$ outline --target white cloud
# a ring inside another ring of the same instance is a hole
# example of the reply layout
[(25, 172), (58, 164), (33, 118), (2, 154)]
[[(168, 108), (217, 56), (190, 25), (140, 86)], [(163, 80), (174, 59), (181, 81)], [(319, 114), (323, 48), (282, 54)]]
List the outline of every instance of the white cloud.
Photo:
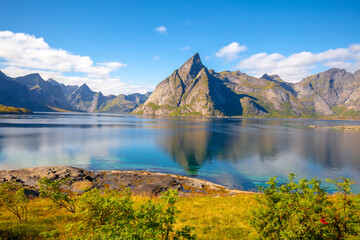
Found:
[(61, 49), (56, 49), (49, 46), (43, 38), (36, 38), (35, 36), (23, 33), (14, 33), (10, 31), (0, 31), (0, 65), (2, 65), (2, 71), (10, 76), (15, 77), (37, 72), (45, 79), (52, 78), (60, 82), (67, 84), (75, 84), (79, 85), (86, 83), (95, 91), (101, 91), (105, 94), (111, 94), (128, 93), (134, 91), (145, 92), (154, 87), (130, 85), (121, 81), (120, 78), (111, 77), (110, 73), (126, 66), (126, 64), (119, 62), (112, 62), (94, 63), (92, 59), (88, 56), (80, 56)]
[(160, 34), (167, 34), (167, 28), (164, 26), (160, 26), (156, 28), (153, 30), (157, 32)]
[(181, 51), (185, 51), (190, 50), (190, 46), (186, 46), (182, 48), (180, 48)]
[(220, 49), (215, 55), (219, 58), (224, 58), (225, 60), (230, 62), (231, 61), (232, 61), (239, 57), (238, 56), (239, 53), (247, 50), (247, 47), (244, 45), (240, 45), (240, 44), (236, 42), (233, 42), (228, 45)]
[(90, 57), (77, 55), (71, 53), (61, 49), (56, 49), (52, 48), (45, 42), (43, 38), (37, 38), (34, 36), (22, 33), (15, 33), (8, 31), (0, 31), (0, 58), (5, 59), (4, 65), (28, 68), (65, 72), (76, 72), (85, 74), (89, 76), (105, 77), (109, 76), (110, 72), (115, 71), (121, 67), (125, 67), (127, 65), (119, 62), (107, 62), (94, 64)]
[(318, 53), (306, 52), (294, 53), (287, 57), (278, 53), (269, 54), (267, 53), (259, 53), (251, 56), (241, 61), (237, 65), (238, 69), (244, 70), (248, 73), (256, 76), (260, 76), (265, 73), (272, 74), (279, 74), (282, 79), (289, 82), (297, 82), (310, 75), (311, 75), (311, 70), (318, 66), (343, 68), (351, 72), (353, 72), (360, 69), (360, 44), (354, 44), (347, 48), (342, 48), (332, 49)]
[(160, 56), (155, 56), (151, 59), (156, 60), (160, 60), (161, 59)]

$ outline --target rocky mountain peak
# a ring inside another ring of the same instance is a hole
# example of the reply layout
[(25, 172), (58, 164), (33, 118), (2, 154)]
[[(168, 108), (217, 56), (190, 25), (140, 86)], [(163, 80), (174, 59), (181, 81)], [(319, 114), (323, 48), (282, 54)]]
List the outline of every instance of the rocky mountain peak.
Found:
[(275, 75), (268, 75), (266, 72), (261, 78), (271, 81), (281, 82), (282, 81), (279, 75), (273, 74)]
[(34, 73), (27, 75), (27, 77), (35, 79), (42, 79), (39, 73)]
[(355, 80), (359, 83), (360, 83), (360, 70), (356, 70), (358, 71), (354, 72), (353, 76)]
[(51, 78), (50, 78), (46, 81), (48, 82), (54, 86), (58, 86), (61, 84), (55, 80)]
[(89, 92), (93, 93), (91, 89), (88, 87), (86, 83), (82, 84), (79, 88), (79, 91), (83, 93), (86, 92), (88, 92), (91, 93)]
[(187, 82), (193, 80), (198, 74), (201, 69), (206, 67), (202, 64), (200, 57), (198, 53), (197, 53), (194, 55), (189, 59), (180, 67), (178, 71), (179, 75), (184, 82)]

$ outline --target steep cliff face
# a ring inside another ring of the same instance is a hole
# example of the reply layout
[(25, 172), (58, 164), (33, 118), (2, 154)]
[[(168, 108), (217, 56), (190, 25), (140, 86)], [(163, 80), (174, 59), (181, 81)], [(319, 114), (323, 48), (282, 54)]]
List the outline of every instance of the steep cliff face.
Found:
[(83, 84), (77, 89), (67, 97), (67, 100), (71, 106), (78, 110), (85, 111), (91, 111), (94, 109), (94, 105), (95, 105), (94, 101), (96, 101), (95, 97), (96, 93), (91, 90), (86, 84)]
[(90, 89), (85, 83), (69, 95), (67, 99), (71, 106), (78, 110), (82, 111), (91, 112), (101, 112), (122, 113), (126, 113), (130, 112), (145, 101), (148, 95), (144, 94), (140, 94), (136, 93), (128, 95), (121, 94), (117, 96), (112, 95), (108, 96), (104, 96), (101, 92), (95, 92)]
[(62, 83), (60, 83), (55, 80), (50, 78), (46, 81), (48, 82), (55, 86), (60, 86), (60, 87), (65, 98), (66, 98), (72, 94), (75, 90), (79, 88), (79, 86), (75, 85), (66, 85)]
[(146, 101), (133, 112), (136, 113), (141, 114), (168, 115), (224, 115), (216, 107), (210, 95), (210, 85), (211, 77), (207, 69), (202, 64), (199, 55), (196, 54), (186, 62), (178, 69), (174, 71), (171, 75), (160, 83)]
[(24, 107), (29, 108), (31, 107), (36, 109), (47, 109), (47, 107), (31, 99), (30, 94), (26, 86), (20, 84), (16, 82), (11, 78), (7, 76), (3, 73), (0, 70), (0, 104), (8, 106), (17, 107)]
[(53, 111), (56, 109), (72, 110), (71, 106), (67, 103), (63, 95), (59, 86), (54, 86), (48, 82), (44, 81), (39, 74), (30, 74), (22, 77), (12, 78), (5, 75), (4, 73), (0, 72), (0, 102), (6, 105), (16, 107), (21, 107), (28, 108), (34, 111)]
[(38, 73), (33, 73), (35, 74), (30, 74), (25, 76), (14, 78), (13, 80), (27, 87), (29, 91), (31, 98), (38, 102), (47, 106), (51, 108), (56, 108), (66, 110), (72, 110), (71, 106), (67, 103), (63, 94), (59, 86), (55, 86), (48, 82), (42, 79)]
[(285, 111), (290, 112), (294, 115), (300, 115), (302, 111), (306, 111), (306, 109), (291, 91), (286, 90), (282, 86), (283, 82), (279, 78), (267, 76), (270, 79), (252, 77), (238, 71), (234, 72), (226, 71), (218, 73), (208, 69), (202, 65), (199, 55), (196, 54), (170, 76), (160, 83), (146, 102), (135, 110), (134, 113), (150, 115), (192, 115), (215, 116), (265, 115), (270, 112), (279, 111), (277, 112)]
[[(294, 84), (294, 89), (297, 93), (297, 97), (308, 107), (314, 107), (316, 112), (322, 115), (331, 115), (335, 113), (332, 108), (336, 106), (340, 106), (345, 104), (349, 99), (356, 89), (359, 88), (359, 84), (351, 73), (338, 69), (334, 68), (324, 72), (314, 75), (308, 77), (296, 84)], [(353, 95), (355, 98), (357, 97)]]
[(229, 71), (217, 72), (208, 69), (201, 63), (200, 56), (196, 54), (157, 86), (146, 102), (134, 110), (134, 114), (157, 115), (191, 115), (214, 116), (251, 116), (260, 115), (272, 117), (313, 117), (333, 115), (341, 115), (351, 110), (351, 115), (357, 115), (360, 108), (360, 70), (353, 74), (339, 69), (332, 69), (306, 78), (296, 84), (284, 82), (278, 75), (269, 75), (265, 74), (260, 78), (253, 77), (239, 71), (233, 72)]

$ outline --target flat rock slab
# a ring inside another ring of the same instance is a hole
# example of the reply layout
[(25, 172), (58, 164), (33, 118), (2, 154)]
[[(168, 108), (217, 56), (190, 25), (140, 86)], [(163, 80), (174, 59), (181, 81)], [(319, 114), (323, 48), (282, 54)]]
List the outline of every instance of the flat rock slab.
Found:
[(41, 178), (46, 177), (54, 180), (68, 178), (72, 181), (71, 186), (73, 192), (82, 193), (89, 189), (96, 188), (121, 189), (126, 188), (130, 188), (135, 195), (158, 196), (163, 192), (169, 189), (177, 189), (180, 196), (205, 195), (232, 195), (240, 193), (248, 193), (248, 192), (230, 189), (204, 180), (177, 175), (143, 171), (92, 171), (74, 167), (60, 166), (54, 167), (41, 167), (12, 170), (0, 170), (0, 182), (15, 181), (20, 183), (24, 186), (32, 189), (36, 192), (38, 189), (38, 182)]

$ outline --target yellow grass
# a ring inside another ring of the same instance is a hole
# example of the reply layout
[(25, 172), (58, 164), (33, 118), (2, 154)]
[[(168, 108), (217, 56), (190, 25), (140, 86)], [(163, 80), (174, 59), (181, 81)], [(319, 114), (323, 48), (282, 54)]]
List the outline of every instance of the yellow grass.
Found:
[(10, 106), (1, 105), (0, 103), (0, 113), (6, 113), (4, 114), (11, 113), (18, 113), (16, 114), (23, 113), (31, 113), (31, 111), (27, 109), (23, 108), (9, 107)]
[[(195, 226), (194, 233), (198, 235), (198, 239), (254, 239), (256, 235), (255, 231), (248, 225), (247, 215), (250, 209), (255, 203), (255, 194), (240, 194), (235, 196), (212, 197), (208, 196), (190, 197), (184, 197), (179, 199), (177, 206), (181, 212), (178, 217), (175, 229), (179, 229), (186, 225)], [(51, 204), (50, 200), (36, 198), (29, 203), (29, 209), (28, 224), (19, 226), (14, 216), (3, 208), (0, 208), (0, 237), (3, 230), (10, 231), (12, 229), (26, 239), (66, 239), (71, 236), (71, 232), (65, 230), (68, 225), (75, 221), (72, 214), (60, 209), (50, 208)], [(134, 196), (135, 205), (139, 205), (149, 199), (148, 197)], [(157, 198), (153, 201), (162, 201)]]

